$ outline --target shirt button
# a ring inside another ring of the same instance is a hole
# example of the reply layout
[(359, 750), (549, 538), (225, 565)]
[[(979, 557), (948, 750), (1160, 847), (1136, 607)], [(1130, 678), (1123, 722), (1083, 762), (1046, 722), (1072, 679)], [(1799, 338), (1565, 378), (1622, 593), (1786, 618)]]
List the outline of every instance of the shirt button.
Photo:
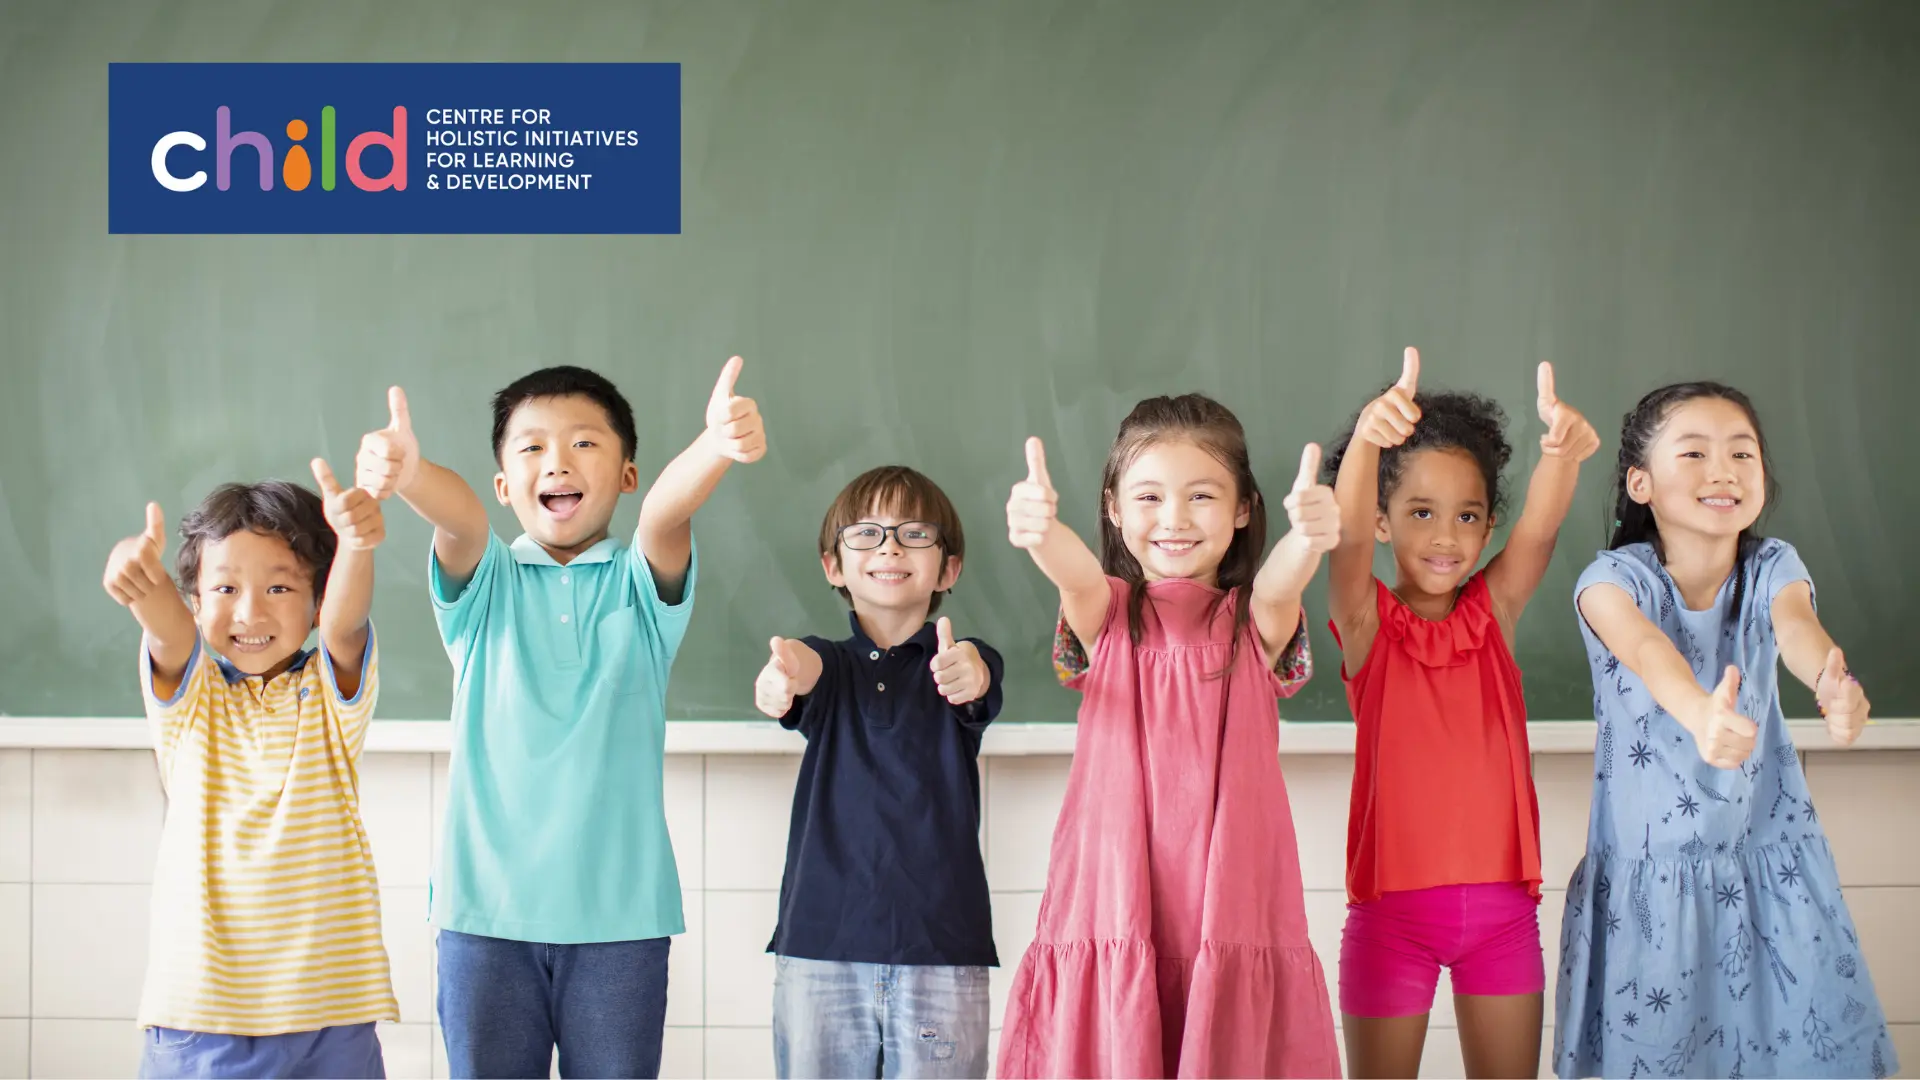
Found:
[(877, 650), (870, 652), (870, 660), (878, 660), (881, 654)]
[(884, 682), (880, 682), (882, 683), (878, 683), (878, 690), (883, 693), (886, 689)]
[(568, 584), (570, 581), (570, 576), (564, 573), (559, 579), (561, 584)]
[(562, 614), (560, 617), (560, 622), (564, 624), (568, 623), (570, 620), (570, 616), (567, 614)]

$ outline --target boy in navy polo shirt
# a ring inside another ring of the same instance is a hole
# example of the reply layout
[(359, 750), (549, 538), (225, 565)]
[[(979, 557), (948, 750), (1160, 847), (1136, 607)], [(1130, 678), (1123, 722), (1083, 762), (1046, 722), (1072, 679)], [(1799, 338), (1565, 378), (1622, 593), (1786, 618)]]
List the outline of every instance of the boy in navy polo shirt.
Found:
[(851, 603), (851, 638), (771, 639), (771, 657), (756, 681), (756, 707), (808, 738), (794, 799), (778, 923), (769, 949), (777, 958), (773, 1029), (776, 1071), (785, 1077), (985, 1077), (988, 1064), (989, 968), (997, 965), (986, 879), (978, 841), (980, 802), (977, 759), (982, 733), (1001, 708), (1002, 658), (983, 641), (953, 639), (949, 619), (927, 622), (960, 575), (965, 542), (958, 517), (942, 489), (913, 469), (891, 465), (863, 474), (839, 494), (824, 519), (818, 546), (825, 577)]

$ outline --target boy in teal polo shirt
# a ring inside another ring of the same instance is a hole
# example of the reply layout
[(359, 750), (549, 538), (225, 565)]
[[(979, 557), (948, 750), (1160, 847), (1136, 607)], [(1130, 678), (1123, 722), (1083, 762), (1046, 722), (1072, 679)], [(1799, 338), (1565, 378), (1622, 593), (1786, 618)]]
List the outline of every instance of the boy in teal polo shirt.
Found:
[(733, 392), (743, 361), (729, 360), (708, 404), (705, 431), (663, 471), (645, 497), (631, 547), (607, 536), (620, 495), (638, 490), (634, 419), (628, 402), (607, 379), (577, 366), (548, 368), (522, 377), (493, 398), (494, 496), (514, 510), (524, 533), (509, 545), (491, 532), (482, 502), (457, 474), (421, 458), (401, 389), (390, 390), (391, 423), (363, 438), (355, 482), (381, 497), (397, 494), (434, 526), (429, 578), (435, 615), (455, 671), (454, 736), (445, 830), (431, 901), (438, 938), (439, 1010), (452, 1076), (546, 1076), (557, 1044), (563, 1076), (655, 1076), (659, 1070), (670, 936), (684, 932), (677, 873), (665, 823), (662, 786), (666, 678), (691, 612), (696, 567), (690, 522), (732, 462), (754, 462), (766, 452), (764, 430), (755, 403)]

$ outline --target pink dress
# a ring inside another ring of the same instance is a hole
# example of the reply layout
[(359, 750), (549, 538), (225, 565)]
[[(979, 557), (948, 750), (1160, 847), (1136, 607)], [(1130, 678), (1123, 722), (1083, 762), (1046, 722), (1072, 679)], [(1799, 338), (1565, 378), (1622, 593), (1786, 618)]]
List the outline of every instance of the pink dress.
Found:
[(997, 1072), (998, 1077), (1156, 1077), (1337, 1076), (1340, 1069), (1325, 978), (1308, 939), (1293, 823), (1277, 754), (1277, 699), (1297, 691), (1311, 673), (1304, 617), (1277, 676), (1266, 662), (1253, 626), (1246, 628), (1229, 679), (1218, 678), (1232, 651), (1233, 595), (1186, 580), (1150, 583), (1139, 645), (1129, 637), (1127, 583), (1109, 578), (1113, 599), (1090, 662), (1067, 682), (1084, 693), (1067, 792), (1052, 841), (1049, 876), (1034, 941), (1020, 963), (1009, 996)]

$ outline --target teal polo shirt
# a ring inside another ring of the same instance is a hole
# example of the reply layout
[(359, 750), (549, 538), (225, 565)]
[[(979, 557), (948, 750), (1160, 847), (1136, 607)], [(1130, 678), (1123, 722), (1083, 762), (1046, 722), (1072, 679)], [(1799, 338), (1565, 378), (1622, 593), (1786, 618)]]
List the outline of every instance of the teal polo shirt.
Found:
[(486, 551), (466, 588), (456, 591), (430, 554), (430, 583), (436, 619), (455, 672), (451, 762), (442, 845), (431, 894), (432, 922), (443, 930), (520, 941), (560, 944), (638, 940), (684, 932), (679, 879), (665, 820), (662, 790), (667, 678), (691, 614), (697, 557), (690, 562), (681, 602), (665, 604), (639, 549), (609, 538), (562, 566), (525, 534), (510, 546), (491, 534)]

